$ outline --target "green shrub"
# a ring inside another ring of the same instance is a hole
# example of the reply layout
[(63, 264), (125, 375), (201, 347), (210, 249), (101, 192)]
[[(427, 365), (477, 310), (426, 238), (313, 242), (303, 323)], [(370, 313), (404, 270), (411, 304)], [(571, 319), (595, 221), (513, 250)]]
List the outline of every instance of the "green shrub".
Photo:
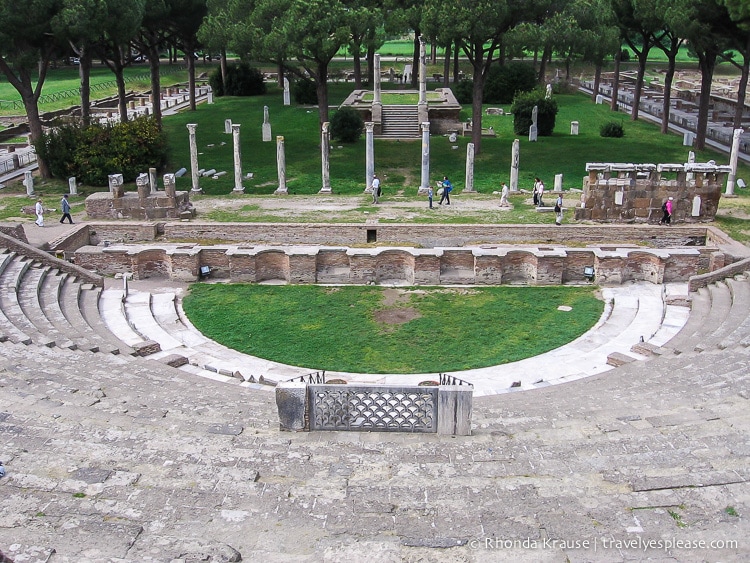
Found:
[(459, 103), (464, 105), (468, 104), (472, 104), (473, 100), (473, 80), (461, 80), (454, 88), (454, 94), (456, 98)]
[(261, 72), (256, 68), (252, 67), (246, 63), (239, 63), (227, 66), (226, 77), (226, 90), (221, 78), (221, 72), (219, 68), (212, 72), (209, 78), (209, 82), (216, 96), (249, 96), (262, 95), (266, 93), (266, 85)]
[(484, 103), (499, 104), (510, 104), (518, 93), (532, 91), (537, 85), (536, 74), (532, 65), (521, 62), (512, 62), (503, 66), (496, 65), (491, 68), (486, 79), (484, 94)]
[(511, 111), (514, 117), (514, 132), (518, 135), (528, 135), (532, 122), (532, 114), (534, 106), (537, 106), (537, 131), (539, 136), (551, 136), (554, 129), (558, 107), (554, 98), (546, 99), (544, 90), (537, 89), (531, 92), (518, 94), (515, 98), (511, 107)]
[(364, 124), (363, 119), (357, 111), (350, 107), (343, 107), (334, 114), (331, 120), (331, 137), (340, 141), (351, 143), (355, 142), (360, 138)]
[(620, 138), (624, 136), (624, 130), (623, 126), (621, 122), (610, 121), (602, 125), (600, 129), (600, 137), (607, 137)]
[(107, 186), (109, 174), (121, 173), (125, 181), (133, 181), (139, 173), (147, 172), (150, 166), (162, 170), (167, 160), (167, 139), (157, 126), (152, 117), (142, 117), (128, 122), (111, 125), (92, 124), (88, 128), (81, 125), (66, 125), (43, 135), (42, 139), (35, 146), (38, 153), (47, 163), (53, 176), (59, 178), (75, 176), (85, 184), (93, 186)]
[(295, 80), (292, 89), (292, 93), (297, 104), (304, 105), (314, 105), (318, 103), (316, 86), (313, 81), (305, 79)]

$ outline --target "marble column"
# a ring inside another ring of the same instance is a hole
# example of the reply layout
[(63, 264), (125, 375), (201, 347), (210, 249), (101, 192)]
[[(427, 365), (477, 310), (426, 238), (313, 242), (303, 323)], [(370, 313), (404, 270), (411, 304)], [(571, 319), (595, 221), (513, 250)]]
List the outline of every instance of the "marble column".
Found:
[(556, 174), (554, 177), (554, 191), (562, 191), (563, 189), (563, 174)]
[(24, 171), (24, 177), (23, 184), (26, 188), (27, 196), (33, 196), (35, 192), (34, 191), (34, 184), (33, 173), (30, 171)]
[(366, 180), (365, 193), (371, 193), (371, 188), (374, 175), (374, 122), (365, 122), (366, 132)]
[(424, 122), (421, 124), (422, 134), (422, 153), (421, 176), (421, 181), (418, 194), (422, 195), (427, 193), (430, 182), (429, 183), (430, 165), (430, 122)]
[[(290, 104), (290, 84), (288, 78), (284, 77), (283, 86), (284, 84), (283, 97), (283, 105), (285, 106), (289, 106)], [(278, 136), (277, 138), (277, 143), (278, 141)]]
[(728, 176), (726, 190), (724, 195), (729, 196), (735, 195), (734, 191), (737, 172), (737, 168), (739, 152), (740, 139), (744, 129), (739, 128), (734, 130), (733, 135), (733, 139), (731, 148), (730, 163), (731, 170)]
[(510, 177), (510, 191), (519, 191), (518, 184), (519, 163), (520, 155), (520, 143), (519, 139), (514, 139), (512, 147), (512, 155)]
[(150, 167), (148, 173), (149, 177), (150, 193), (153, 194), (158, 190), (157, 181), (157, 173), (156, 168)]
[(274, 193), (276, 195), (288, 195), (288, 189), (286, 183), (285, 158), (285, 153), (284, 136), (277, 136), (277, 166), (278, 180), (279, 184)]
[(418, 114), (419, 123), (429, 122), (429, 116), (426, 92), (426, 59), (425, 40), (421, 35), (419, 41), (420, 45), (418, 77), (419, 79), (419, 91)]
[(323, 122), (321, 130), (321, 146), (322, 168), (322, 187), (319, 193), (332, 193), (330, 182), (330, 163), (329, 159), (330, 153), (330, 137), (329, 132), (330, 122)]
[(466, 162), (465, 179), (465, 187), (463, 192), (475, 192), (474, 187), (474, 158), (475, 152), (473, 143), (468, 143), (467, 146)]
[(419, 104), (426, 104), (426, 57), (425, 40), (423, 36), (419, 36), (419, 42), (420, 46), (419, 51)]
[[(690, 151), (689, 150), (687, 163), (690, 164), (694, 164), (695, 162), (695, 153), (694, 151)], [(688, 172), (686, 175), (686, 181), (690, 182), (694, 181), (696, 175), (692, 172)]]
[(271, 125), (269, 121), (269, 110), (268, 106), (264, 106), (264, 119), (262, 127), (262, 138), (263, 142), (270, 142), (272, 136), (271, 129)]
[(196, 133), (197, 124), (186, 124), (189, 132), (189, 139), (191, 166), (192, 184), (191, 193), (202, 193), (199, 183), (198, 152), (197, 148)]
[(241, 155), (240, 132), (240, 124), (236, 124), (232, 123), (233, 147), (234, 173), (234, 184), (233, 193), (244, 193), (245, 190), (242, 184), (242, 168)]
[(376, 53), (374, 56), (374, 92), (373, 103), (381, 104), (381, 81), (380, 77), (381, 69), (381, 65), (380, 54)]

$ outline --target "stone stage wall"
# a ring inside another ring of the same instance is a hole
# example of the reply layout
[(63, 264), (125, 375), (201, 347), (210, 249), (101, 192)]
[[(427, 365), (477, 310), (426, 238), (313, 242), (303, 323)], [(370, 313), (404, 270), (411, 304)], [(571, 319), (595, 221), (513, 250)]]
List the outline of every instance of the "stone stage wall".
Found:
[(190, 282), (199, 278), (200, 267), (211, 267), (210, 278), (253, 283), (265, 282), (353, 284), (390, 283), (414, 285), (434, 285), (453, 284), (482, 285), (513, 284), (550, 285), (587, 282), (583, 268), (593, 267), (598, 284), (618, 284), (632, 280), (656, 283), (686, 281), (693, 275), (723, 266), (723, 254), (710, 248), (649, 249), (628, 247), (594, 248), (555, 248), (539, 246), (480, 248), (445, 248), (423, 249), (399, 248), (359, 248), (302, 246), (281, 247), (226, 245), (211, 246), (154, 244), (149, 246), (136, 245), (85, 246), (75, 252), (75, 264), (105, 275), (132, 273), (135, 279), (162, 278)]

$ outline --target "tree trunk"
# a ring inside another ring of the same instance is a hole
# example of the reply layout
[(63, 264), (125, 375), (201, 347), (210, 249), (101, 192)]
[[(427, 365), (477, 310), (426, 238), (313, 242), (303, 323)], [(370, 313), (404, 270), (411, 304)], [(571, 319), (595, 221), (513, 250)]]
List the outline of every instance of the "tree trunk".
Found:
[(195, 58), (193, 55), (195, 49), (192, 42), (188, 42), (185, 47), (187, 52), (188, 85), (189, 95), (189, 107), (190, 111), (196, 111), (195, 82)]
[(538, 84), (544, 84), (546, 79), (546, 74), (547, 62), (550, 56), (551, 56), (552, 48), (550, 45), (545, 45), (540, 61), (540, 65), (538, 77)]
[(619, 82), (620, 74), (621, 50), (618, 50), (615, 56), (614, 65), (614, 77), (612, 91), (612, 96), (610, 106), (611, 111), (618, 111)]
[(158, 48), (155, 44), (151, 44), (148, 49), (149, 53), (149, 59), (151, 75), (151, 96), (153, 116), (159, 130), (161, 130), (162, 124), (162, 116), (160, 100), (160, 62), (158, 54)]
[(354, 71), (354, 82), (355, 80), (354, 88), (360, 90), (358, 89), (362, 89), (361, 62), (361, 42), (354, 42), (352, 48), (353, 61)]
[(533, 63), (533, 68), (536, 72), (537, 68), (538, 56), (539, 52), (538, 48), (535, 48), (534, 50)]
[[(29, 80), (27, 85), (28, 89), (24, 88), (25, 92), (20, 92), (29, 124), (30, 137), (30, 141), (33, 145), (42, 140), (43, 133), (43, 129), (39, 113), (38, 103), (38, 99), (33, 92), (34, 90)], [(49, 169), (45, 161), (37, 154), (37, 161), (39, 173), (41, 177), (47, 179), (52, 177)]]
[(115, 61), (113, 71), (117, 85), (118, 97), (118, 109), (120, 117), (120, 122), (124, 123), (128, 121), (125, 80), (124, 77), (124, 69), (120, 61)]
[(460, 49), (458, 40), (454, 42), (453, 61), (453, 79), (454, 85), (458, 84), (460, 80), (459, 54)]
[(416, 89), (417, 88), (419, 73), (419, 56), (420, 52), (419, 31), (418, 29), (415, 29), (414, 48), (412, 66), (411, 86)]
[(91, 120), (91, 105), (90, 86), (91, 54), (88, 49), (82, 48), (80, 53), (79, 62), (80, 93), (81, 105), (81, 119), (84, 127), (89, 127)]
[(698, 114), (698, 118), (696, 134), (695, 148), (701, 150), (705, 150), (710, 101), (711, 87), (717, 55), (714, 53), (699, 53), (698, 56), (701, 73), (701, 87)]
[(435, 65), (437, 64), (437, 51), (436, 38), (433, 37), (431, 41), (430, 54), (430, 64)]
[[(486, 75), (484, 71), (484, 64), (480, 56), (474, 60), (473, 69), (472, 117), (472, 141), (474, 145), (474, 154), (477, 155), (481, 152), (482, 119), (483, 115), (482, 107), (484, 86)], [(475, 53), (482, 53), (483, 46), (478, 44), (475, 48)]]
[(747, 90), (748, 77), (750, 69), (750, 35), (749, 33), (743, 56), (743, 62), (741, 78), (738, 88), (737, 103), (733, 123), (733, 129), (741, 128)]
[(375, 50), (372, 46), (368, 46), (367, 57), (367, 79), (370, 89), (374, 89), (374, 60)]
[(592, 101), (596, 101), (596, 98), (599, 94), (599, 89), (601, 81), (601, 74), (603, 63), (603, 61), (599, 60), (601, 61), (597, 61), (595, 68), (595, 73), (593, 89), (592, 96)]
[(634, 121), (638, 119), (639, 113), (639, 106), (642, 93), (644, 79), (648, 54), (648, 49), (644, 47), (638, 55), (639, 64), (633, 100), (633, 104), (631, 110), (631, 120)]
[(669, 59), (667, 72), (665, 73), (664, 84), (662, 112), (662, 117), (660, 129), (661, 133), (664, 134), (668, 133), (669, 125), (669, 121), (671, 110), (671, 88), (674, 77), (676, 65), (676, 52), (669, 55)]
[(316, 87), (316, 91), (318, 100), (319, 112), (319, 124), (322, 128), (322, 124), (329, 121), (328, 114), (328, 91), (327, 87), (328, 69), (328, 63), (318, 62), (317, 66)]
[(285, 68), (283, 63), (279, 62), (278, 64), (277, 62), (277, 84), (280, 88), (284, 89)]
[(443, 87), (448, 89), (450, 81), (450, 77), (451, 49), (452, 42), (448, 42), (445, 48), (445, 53), (443, 69)]
[(226, 91), (227, 62), (226, 49), (222, 47), (220, 55), (220, 67), (221, 75), (223, 90)]

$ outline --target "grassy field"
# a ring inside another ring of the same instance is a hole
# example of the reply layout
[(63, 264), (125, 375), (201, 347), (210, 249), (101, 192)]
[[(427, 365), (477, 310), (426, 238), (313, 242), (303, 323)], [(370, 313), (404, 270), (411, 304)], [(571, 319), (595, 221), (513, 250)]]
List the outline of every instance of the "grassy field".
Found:
[[(415, 288), (276, 286), (229, 284), (194, 284), (184, 300), (185, 311), (198, 329), (209, 337), (240, 351), (287, 364), (319, 369), (368, 373), (432, 373), (470, 369), (515, 361), (554, 349), (576, 338), (590, 328), (601, 316), (603, 305), (590, 287), (565, 287)], [(572, 311), (559, 311), (560, 304), (572, 307)]]
[[(224, 133), (224, 119), (241, 124), (243, 171), (254, 173), (253, 179), (245, 183), (248, 194), (271, 194), (277, 187), (276, 142), (262, 142), (263, 105), (268, 105), (273, 135), (285, 136), (287, 185), (291, 194), (315, 194), (321, 187), (318, 116), (316, 107), (283, 106), (281, 92), (272, 86), (266, 96), (250, 98), (217, 98), (214, 105), (201, 104), (195, 113), (186, 112), (165, 120), (165, 128), (171, 140), (171, 168), (189, 167), (187, 123), (197, 123), (200, 167), (229, 171), (219, 180), (204, 179), (200, 185), (208, 195), (231, 194), (233, 186), (232, 137)], [(680, 136), (660, 134), (657, 126), (641, 121), (631, 122), (626, 114), (611, 112), (607, 106), (593, 104), (589, 98), (581, 94), (556, 95), (560, 109), (553, 135), (532, 143), (521, 137), (519, 186), (529, 189), (538, 175), (551, 187), (555, 174), (563, 174), (565, 187), (581, 188), (586, 162), (685, 162), (688, 154)], [(475, 188), (481, 193), (492, 193), (509, 177), (512, 144), (514, 137), (512, 116), (484, 116), (483, 127), (494, 127), (497, 137), (483, 139), (481, 152), (475, 159)], [(384, 188), (404, 188), (415, 195), (420, 179), (421, 141), (397, 141), (375, 140), (376, 171), (384, 180)], [(331, 185), (335, 194), (361, 193), (365, 166), (365, 142), (362, 138), (354, 144), (333, 143), (330, 164)], [(460, 137), (455, 150), (446, 137), (433, 136), (430, 148), (432, 182), (447, 174), (460, 189), (463, 185), (467, 137)], [(601, 138), (598, 133), (602, 124), (612, 120), (624, 123), (625, 138)], [(352, 89), (351, 84), (332, 84), (331, 89), (331, 105), (339, 105)], [(696, 153), (698, 162), (713, 159), (720, 163), (728, 163), (728, 157), (709, 150)], [(188, 189), (191, 181), (187, 175), (178, 180), (178, 189)], [(579, 136), (570, 136), (570, 121), (579, 121)], [(750, 178), (750, 168), (742, 164), (738, 177)], [(460, 117), (464, 120), (470, 119), (470, 111), (464, 108)]]

